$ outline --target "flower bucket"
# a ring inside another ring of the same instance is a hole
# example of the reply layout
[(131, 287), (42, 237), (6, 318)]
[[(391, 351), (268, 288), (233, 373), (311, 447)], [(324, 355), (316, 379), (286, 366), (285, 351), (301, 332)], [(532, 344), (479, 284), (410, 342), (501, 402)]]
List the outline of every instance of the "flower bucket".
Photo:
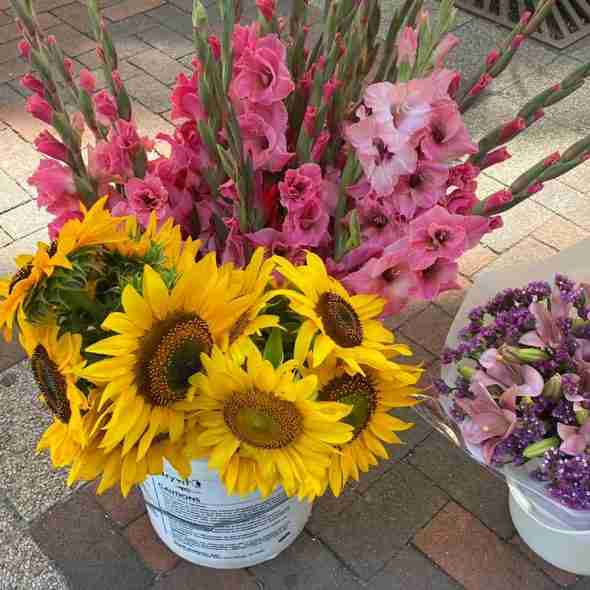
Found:
[(192, 475), (186, 481), (166, 462), (163, 476), (149, 476), (141, 486), (150, 520), (157, 534), (167, 547), (182, 558), (198, 565), (221, 569), (229, 569), (249, 567), (274, 558), (292, 543), (303, 529), (311, 513), (312, 504), (288, 497), (281, 488), (264, 500), (257, 492), (244, 497), (228, 495), (216, 472), (209, 469), (206, 461), (192, 461)]
[(578, 530), (555, 520), (542, 506), (542, 500), (533, 499), (529, 493), (513, 483), (509, 482), (510, 495), (509, 500), (510, 513), (514, 524), (521, 538), (534, 552), (553, 565), (569, 572), (579, 575), (590, 576), (590, 531)]

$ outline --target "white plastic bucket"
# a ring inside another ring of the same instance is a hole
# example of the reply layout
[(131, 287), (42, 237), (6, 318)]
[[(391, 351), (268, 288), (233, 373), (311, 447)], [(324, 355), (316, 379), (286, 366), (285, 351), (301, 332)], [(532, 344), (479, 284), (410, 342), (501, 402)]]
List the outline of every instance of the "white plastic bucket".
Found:
[(193, 461), (190, 479), (184, 480), (166, 461), (164, 475), (148, 477), (141, 487), (150, 520), (159, 537), (172, 551), (187, 561), (203, 566), (222, 569), (228, 569), (248, 567), (274, 558), (294, 541), (303, 529), (311, 513), (311, 504), (288, 497), (281, 488), (264, 500), (257, 492), (243, 498), (228, 495), (216, 472), (209, 469), (205, 461)]
[(571, 528), (552, 520), (546, 512), (539, 507), (533, 499), (516, 485), (510, 484), (509, 508), (513, 522), (520, 536), (531, 549), (548, 562), (562, 569), (578, 575), (590, 576), (590, 531), (582, 531)]

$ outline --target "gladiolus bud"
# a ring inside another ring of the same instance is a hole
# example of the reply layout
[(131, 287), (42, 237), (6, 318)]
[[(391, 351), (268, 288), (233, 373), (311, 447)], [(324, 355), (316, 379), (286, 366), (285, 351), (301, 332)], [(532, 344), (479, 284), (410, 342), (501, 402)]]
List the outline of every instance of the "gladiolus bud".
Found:
[(506, 123), (502, 129), (499, 138), (501, 143), (505, 143), (511, 139), (526, 128), (526, 122), (522, 117), (518, 117)]
[(70, 80), (74, 79), (73, 78), (74, 71), (73, 62), (70, 58), (66, 57), (65, 57), (63, 62), (65, 71), (67, 74)]
[(451, 79), (448, 89), (448, 93), (449, 97), (454, 99), (460, 87), (461, 81), (461, 76), (458, 72), (454, 72), (454, 74)]
[(22, 39), (18, 44), (18, 52), (20, 57), (28, 61), (30, 59), (31, 51), (31, 46), (29, 42), (25, 39)]
[(331, 79), (327, 81), (324, 85), (323, 90), (324, 99), (325, 103), (329, 103), (331, 101), (332, 97), (338, 88), (342, 85), (341, 81), (340, 81), (335, 78), (331, 78)]
[(532, 16), (532, 12), (528, 11), (526, 11), (521, 15), (519, 23), (522, 26), (527, 25), (530, 20)]
[(526, 38), (523, 34), (517, 34), (513, 39), (511, 43), (511, 49), (515, 51), (519, 49), (522, 45), (524, 42)]
[(53, 114), (54, 112), (50, 104), (38, 95), (34, 94), (28, 98), (26, 104), (26, 110), (36, 118), (48, 124), (52, 124)]
[(499, 216), (495, 216), (490, 218), (489, 219), (489, 224), (488, 226), (491, 232), (495, 230), (503, 227), (503, 221), (501, 217)]
[(305, 112), (303, 123), (304, 128), (308, 136), (313, 137), (315, 136), (315, 122), (317, 117), (318, 111), (316, 107), (309, 105)]
[(315, 162), (319, 162), (325, 150), (330, 139), (330, 134), (326, 129), (320, 133), (315, 142), (312, 148), (311, 153), (312, 160)]
[(89, 94), (93, 94), (96, 88), (96, 77), (88, 69), (84, 68), (80, 70), (79, 79), (79, 84), (82, 89)]
[(513, 200), (513, 193), (509, 190), (503, 189), (493, 194), (486, 198), (484, 205), (484, 213), (489, 213), (494, 211), (509, 203)]
[(53, 35), (48, 35), (46, 39), (47, 44), (50, 46), (54, 46), (57, 44), (57, 40), (55, 36)]
[(478, 81), (470, 90), (467, 96), (474, 97), (480, 94), (494, 79), (488, 74), (483, 74)]
[(500, 56), (500, 52), (496, 49), (494, 49), (490, 51), (486, 57), (485, 61), (486, 65), (487, 68), (491, 68), (496, 62), (499, 58)]
[(35, 146), (39, 152), (47, 156), (61, 161), (67, 163), (69, 160), (69, 152), (68, 148), (48, 131), (44, 129), (37, 137), (34, 142)]
[(221, 45), (218, 37), (214, 35), (210, 35), (208, 38), (208, 42), (214, 58), (215, 60), (219, 60), (221, 55)]
[(544, 188), (544, 184), (542, 182), (538, 181), (532, 184), (528, 187), (527, 188), (527, 193), (529, 196), (535, 194), (539, 192)]
[(397, 63), (398, 67), (405, 63), (411, 67), (415, 64), (418, 41), (418, 36), (415, 30), (411, 27), (407, 26), (403, 31), (398, 40), (398, 46)]
[(256, 6), (267, 22), (272, 22), (276, 8), (275, 0), (256, 0)]
[(96, 53), (98, 58), (101, 62), (102, 63), (106, 63), (106, 60), (104, 51), (102, 47), (96, 47)]
[(21, 86), (29, 91), (39, 95), (41, 97), (45, 97), (45, 89), (43, 83), (37, 77), (30, 73), (28, 73), (22, 77), (20, 81)]
[(536, 122), (544, 117), (545, 114), (543, 110), (542, 109), (538, 109), (533, 115), (533, 122)]
[(94, 97), (95, 107), (98, 113), (103, 116), (107, 119), (111, 121), (115, 120), (117, 117), (118, 111), (116, 103), (112, 97), (107, 91), (103, 90)]
[(561, 89), (561, 85), (562, 84), (558, 83), (551, 87), (551, 90), (554, 92), (559, 92)]
[(70, 119), (73, 127), (82, 135), (85, 129), (85, 120), (83, 114), (79, 111), (77, 111), (72, 114)]
[(553, 153), (546, 157), (543, 163), (545, 167), (547, 167), (551, 166), (559, 161), (561, 157), (559, 152), (557, 151)]
[(479, 166), (480, 170), (483, 170), (494, 165), (496, 165), (505, 161), (511, 157), (511, 155), (506, 147), (503, 146), (487, 154), (482, 161)]
[(120, 74), (118, 70), (114, 70), (111, 75), (111, 77), (115, 86), (117, 90), (120, 90), (123, 86), (123, 81)]

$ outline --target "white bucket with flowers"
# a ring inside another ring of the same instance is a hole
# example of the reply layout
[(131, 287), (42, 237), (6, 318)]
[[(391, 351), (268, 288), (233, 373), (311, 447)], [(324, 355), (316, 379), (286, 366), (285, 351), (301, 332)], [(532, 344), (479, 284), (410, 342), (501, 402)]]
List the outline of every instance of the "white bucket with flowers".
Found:
[(396, 433), (413, 426), (391, 415), (395, 408), (415, 405), (420, 368), (396, 362), (411, 352), (379, 321), (386, 301), (377, 295), (350, 295), (338, 280), (330, 277), (321, 259), (311, 252), (298, 267), (282, 256), (267, 257), (262, 247), (254, 251), (245, 268), (217, 264), (214, 252), (197, 259), (198, 243), (182, 239), (179, 227), (167, 222), (157, 231), (154, 216), (147, 232), (138, 231), (134, 221), (111, 216), (102, 198), (82, 218), (67, 222), (53, 246), (40, 243), (29, 264), (12, 279), (6, 330), (18, 323), (23, 346), (32, 359), (33, 372), (42, 396), (56, 418), (39, 442), (39, 449), (48, 449), (55, 467), (70, 467), (68, 483), (100, 479), (97, 494), (119, 484), (124, 497), (137, 484), (142, 489), (152, 524), (165, 543), (183, 558), (205, 566), (221, 568), (244, 567), (270, 559), (294, 541), (310, 516), (312, 501), (330, 488), (338, 496), (345, 484), (389, 456), (383, 444), (401, 442)]
[(590, 575), (590, 296), (587, 255), (590, 242), (586, 240), (538, 265), (524, 265), (484, 275), (476, 281), (458, 313), (447, 338), (447, 348), (443, 353), (443, 379), (435, 383), (439, 396), (420, 409), (473, 458), (506, 480), (509, 488), (509, 508), (515, 526), (524, 542), (546, 561), (564, 570), (580, 575)]

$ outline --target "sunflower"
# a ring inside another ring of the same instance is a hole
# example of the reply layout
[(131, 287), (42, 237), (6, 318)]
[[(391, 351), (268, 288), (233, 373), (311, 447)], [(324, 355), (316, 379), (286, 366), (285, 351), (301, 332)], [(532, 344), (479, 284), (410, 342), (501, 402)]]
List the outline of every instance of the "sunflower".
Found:
[(278, 271), (297, 289), (283, 289), (276, 292), (289, 298), (291, 309), (304, 318), (295, 342), (294, 357), (300, 364), (304, 361), (309, 350), (312, 349), (312, 363), (316, 368), (330, 355), (336, 356), (349, 366), (353, 372), (362, 372), (361, 364), (378, 369), (388, 369), (389, 363), (384, 353), (392, 350), (395, 336), (377, 320), (383, 310), (386, 301), (375, 295), (358, 295), (350, 296), (344, 287), (335, 279), (329, 276), (321, 259), (316, 254), (308, 253), (306, 257), (306, 265), (297, 267), (285, 258), (276, 257)]
[(81, 335), (68, 333), (59, 336), (59, 330), (56, 325), (36, 326), (25, 321), (21, 311), (19, 319), (21, 343), (31, 360), (32, 373), (41, 393), (41, 397), (53, 415), (53, 422), (43, 434), (37, 446), (38, 453), (48, 448), (54, 467), (69, 465), (87, 441), (84, 419), (84, 413), (88, 406), (87, 398), (77, 385), (78, 374), (85, 364), (80, 352), (82, 341)]
[(392, 364), (392, 368), (383, 371), (364, 366), (363, 373), (350, 374), (345, 368), (334, 363), (327, 363), (332, 365), (329, 370), (324, 369), (320, 382), (319, 400), (344, 403), (352, 407), (351, 412), (342, 420), (354, 428), (352, 441), (340, 446), (340, 453), (333, 455), (329, 471), (329, 484), (335, 496), (340, 494), (349, 479), (359, 480), (359, 472), (366, 472), (378, 463), (378, 459), (388, 459), (389, 455), (382, 443), (398, 444), (402, 442), (396, 433), (411, 428), (414, 424), (405, 422), (389, 414), (392, 408), (413, 406), (419, 402), (415, 396), (419, 391), (415, 386), (422, 371), (416, 366), (405, 366)]
[(243, 269), (231, 269), (230, 287), (235, 291), (235, 295), (247, 298), (249, 302), (247, 309), (232, 326), (224, 338), (222, 349), (231, 353), (245, 356), (255, 346), (251, 339), (252, 335), (260, 335), (261, 330), (279, 326), (280, 317), (274, 315), (261, 313), (267, 305), (269, 300), (275, 296), (274, 292), (269, 289), (272, 273), (274, 269), (274, 261), (270, 259), (264, 260), (265, 253), (264, 248), (258, 248), (254, 253), (248, 265)]
[(11, 341), (15, 318), (32, 291), (38, 285), (46, 278), (52, 275), (55, 267), (72, 268), (71, 263), (57, 246), (57, 242), (53, 242), (49, 245), (39, 241), (36, 253), (32, 255), (19, 255), (16, 259), (18, 270), (9, 278), (0, 279), (0, 326), (3, 330), (5, 341)]
[(167, 437), (175, 444), (183, 435), (187, 410), (191, 409), (193, 390), (189, 388), (188, 378), (201, 369), (201, 352), (209, 353), (213, 346), (245, 310), (245, 302), (240, 299), (227, 299), (227, 277), (220, 278), (213, 252), (184, 272), (171, 290), (166, 285), (161, 276), (148, 266), (144, 266), (141, 293), (129, 284), (124, 289), (122, 295), (123, 312), (111, 312), (102, 325), (103, 329), (118, 333), (87, 347), (87, 352), (111, 357), (88, 365), (81, 374), (90, 381), (104, 387), (99, 408), (109, 403), (111, 414), (102, 428), (107, 432), (99, 446), (108, 452), (123, 443), (121, 455), (124, 459), (138, 441), (136, 460), (141, 461), (158, 440)]
[(307, 495), (311, 482), (318, 491), (324, 486), (335, 444), (345, 444), (352, 437), (352, 427), (340, 421), (349, 411), (349, 407), (339, 403), (313, 401), (317, 380), (313, 375), (298, 379), (294, 373), (295, 362), (286, 362), (276, 369), (256, 351), (249, 355), (244, 368), (238, 360), (214, 348), (211, 356), (203, 355), (204, 371), (190, 379), (199, 395), (195, 397), (194, 407), (199, 411), (199, 422), (204, 431), (197, 437), (197, 445), (210, 448), (209, 467), (218, 471), (228, 490), (245, 493), (257, 488), (263, 497), (269, 494), (280, 483), (288, 495)]
[(141, 229), (135, 217), (128, 217), (125, 221), (125, 233), (129, 239), (106, 246), (129, 258), (133, 256), (144, 258), (154, 244), (162, 249), (166, 267), (176, 269), (179, 273), (188, 268), (195, 261), (197, 253), (201, 245), (200, 241), (194, 241), (190, 238), (183, 240), (180, 226), (176, 224), (172, 218), (168, 218), (164, 223), (159, 226), (156, 215), (153, 211), (145, 231)]
[(166, 459), (186, 479), (190, 474), (190, 463), (185, 453), (186, 441), (183, 437), (174, 444), (168, 436), (160, 436), (154, 441), (145, 455), (140, 458), (137, 456), (139, 451), (137, 442), (127, 449), (123, 443), (106, 450), (102, 445), (106, 433), (102, 428), (111, 411), (98, 411), (101, 395), (98, 389), (91, 393), (90, 400), (91, 408), (85, 418), (89, 434), (89, 444), (74, 458), (67, 482), (69, 487), (78, 481), (89, 481), (101, 478), (96, 492), (99, 496), (119, 482), (122, 495), (126, 497), (134, 485), (141, 484), (148, 475), (161, 475), (164, 469), (163, 460)]

